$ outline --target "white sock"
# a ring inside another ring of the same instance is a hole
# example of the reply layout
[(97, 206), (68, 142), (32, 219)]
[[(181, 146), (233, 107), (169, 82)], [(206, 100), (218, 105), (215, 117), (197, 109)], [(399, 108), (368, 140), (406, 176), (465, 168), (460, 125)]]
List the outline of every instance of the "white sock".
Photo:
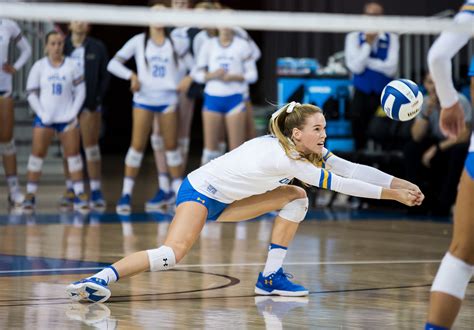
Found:
[(69, 179), (67, 179), (66, 182), (66, 186), (67, 190), (73, 190), (73, 181)]
[(19, 188), (18, 177), (15, 175), (11, 176), (8, 176), (6, 179), (9, 189), (11, 195), (14, 195), (19, 192), (20, 189)]
[(183, 180), (180, 178), (173, 178), (172, 185), (171, 184), (172, 190), (175, 194), (176, 196), (181, 185)]
[(80, 194), (84, 193), (84, 184), (82, 180), (78, 181), (73, 182), (73, 189), (76, 196), (80, 195)]
[(36, 194), (38, 188), (38, 184), (35, 182), (28, 182), (27, 185), (27, 193), (30, 194)]
[(122, 233), (124, 237), (128, 237), (133, 236), (133, 228), (131, 222), (126, 221), (122, 221), (121, 223), (122, 225)]
[(101, 184), (100, 180), (92, 179), (90, 181), (90, 185), (91, 191), (96, 191), (101, 189)]
[(167, 173), (160, 173), (158, 176), (159, 187), (166, 193), (168, 193), (170, 190), (170, 179)]
[(283, 262), (287, 252), (287, 249), (281, 248), (276, 248), (271, 246), (268, 255), (264, 270), (263, 271), (263, 276), (268, 276), (273, 273), (275, 273), (278, 269), (282, 267)]
[(118, 280), (118, 274), (113, 266), (110, 266), (105, 268), (99, 272), (87, 278), (91, 278), (93, 277), (102, 279), (106, 281), (108, 283), (107, 284), (115, 282)]
[(125, 177), (123, 183), (122, 195), (131, 195), (134, 185), (134, 179), (130, 177)]

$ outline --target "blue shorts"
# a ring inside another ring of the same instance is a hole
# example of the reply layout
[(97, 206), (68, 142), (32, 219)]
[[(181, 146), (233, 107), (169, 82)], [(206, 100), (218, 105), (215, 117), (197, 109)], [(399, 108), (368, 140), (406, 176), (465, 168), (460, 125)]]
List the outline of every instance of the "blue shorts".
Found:
[(62, 133), (78, 127), (79, 127), (79, 124), (77, 119), (76, 118), (69, 122), (65, 123), (55, 123), (47, 125), (43, 123), (39, 117), (37, 116), (36, 115), (33, 123), (33, 127), (44, 128), (49, 128), (54, 130), (58, 133)]
[(470, 177), (474, 180), (474, 152), (469, 152), (466, 159), (465, 164), (465, 168)]
[(160, 113), (170, 113), (175, 111), (176, 110), (176, 106), (175, 104), (169, 105), (161, 105), (157, 106), (141, 104), (139, 103), (133, 102), (133, 108), (136, 108), (146, 110), (153, 112)]
[(203, 204), (207, 208), (208, 212), (207, 220), (217, 220), (217, 219), (229, 204), (223, 203), (211, 198), (204, 195), (195, 190), (192, 186), (187, 178), (185, 178), (180, 187), (178, 193), (176, 201), (176, 206), (182, 203), (191, 201)]
[(204, 98), (203, 110), (208, 111), (215, 112), (227, 115), (231, 114), (245, 111), (245, 103), (242, 94), (236, 94), (228, 96), (212, 96), (205, 93)]

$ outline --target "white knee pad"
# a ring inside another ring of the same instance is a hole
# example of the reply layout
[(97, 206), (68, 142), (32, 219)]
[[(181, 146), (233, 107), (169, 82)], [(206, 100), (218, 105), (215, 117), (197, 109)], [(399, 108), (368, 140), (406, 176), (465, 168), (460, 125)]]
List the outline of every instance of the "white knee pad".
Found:
[(147, 250), (148, 257), (150, 266), (150, 271), (154, 272), (157, 271), (162, 271), (170, 269), (174, 267), (176, 263), (175, 255), (173, 249), (164, 245), (156, 249)]
[(43, 164), (43, 159), (39, 157), (33, 156), (35, 155), (30, 155), (29, 158), (27, 167), (28, 171), (33, 172), (41, 172)]
[(179, 149), (175, 149), (175, 150), (165, 152), (166, 158), (166, 162), (168, 166), (173, 167), (180, 166), (183, 162), (183, 158), (181, 153)]
[(286, 220), (293, 222), (299, 223), (304, 220), (308, 209), (309, 202), (307, 197), (304, 198), (296, 199), (290, 202), (283, 207), (279, 212), (279, 216)]
[(6, 156), (15, 154), (16, 153), (16, 149), (14, 139), (11, 140), (11, 141), (4, 143), (0, 143), (0, 156), (2, 155), (6, 155)]
[(202, 165), (206, 164), (212, 160), (221, 156), (222, 154), (217, 150), (210, 150), (205, 148), (204, 147), (201, 161)]
[(162, 136), (156, 134), (152, 134), (150, 139), (152, 148), (155, 151), (164, 151), (164, 141)]
[(219, 142), (218, 145), (218, 149), (221, 155), (225, 154), (227, 150), (227, 146), (226, 142)]
[(83, 167), (83, 164), (82, 159), (80, 155), (77, 155), (73, 156), (67, 157), (68, 169), (70, 173), (82, 171)]
[(463, 301), (467, 286), (473, 274), (473, 267), (448, 252), (444, 257), (442, 261), (432, 285), (431, 290), (432, 291), (442, 292), (453, 296)]
[(189, 138), (180, 138), (178, 141), (179, 149), (180, 149), (182, 154), (185, 155), (187, 154), (189, 150), (190, 140)]
[(141, 152), (136, 151), (133, 147), (130, 147), (128, 150), (125, 160), (125, 163), (127, 166), (136, 168), (140, 167), (143, 157), (143, 153)]
[(101, 160), (101, 157), (99, 145), (93, 145), (95, 146), (86, 147), (85, 150), (86, 160), (89, 161), (96, 162)]

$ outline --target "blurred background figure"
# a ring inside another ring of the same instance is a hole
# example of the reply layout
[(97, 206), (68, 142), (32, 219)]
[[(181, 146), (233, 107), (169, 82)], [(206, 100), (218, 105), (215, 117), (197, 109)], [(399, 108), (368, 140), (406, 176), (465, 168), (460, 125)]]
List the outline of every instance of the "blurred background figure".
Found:
[[(128, 41), (109, 63), (108, 70), (118, 77), (131, 81), (130, 89), (133, 93), (133, 119), (132, 140), (125, 159), (125, 174), (121, 197), (117, 203), (116, 212), (121, 213), (131, 213), (131, 198), (133, 187), (141, 165), (146, 145), (151, 133), (154, 119), (157, 115), (163, 140), (168, 170), (172, 178), (171, 189), (167, 194), (159, 187), (154, 198), (146, 203), (146, 209), (159, 208), (165, 203), (169, 204), (174, 200), (174, 196), (182, 182), (183, 166), (182, 168), (183, 157), (177, 143), (177, 119), (178, 87), (182, 76), (180, 72), (180, 62), (189, 49), (189, 41), (183, 38), (174, 38), (170, 36), (164, 26), (155, 25), (149, 27), (145, 32), (137, 35)], [(134, 56), (137, 66), (137, 72), (132, 71), (123, 64)], [(160, 10), (165, 7), (156, 4), (151, 10)]]
[[(72, 21), (69, 25), (70, 34), (66, 37), (64, 51), (66, 55), (76, 60), (79, 70), (83, 73), (86, 87), (86, 95), (84, 103), (78, 117), (79, 121), (81, 140), (85, 153), (90, 189), (90, 207), (96, 209), (104, 209), (106, 205), (101, 188), (101, 154), (99, 146), (99, 140), (101, 127), (102, 117), (101, 109), (110, 78), (108, 71), (107, 73), (108, 55), (107, 50), (103, 42), (95, 38), (88, 36), (90, 28), (88, 23), (80, 21)], [(66, 191), (60, 201), (62, 207), (72, 205), (75, 195), (66, 162), (64, 162), (64, 168), (66, 176)]]
[(407, 179), (416, 183), (422, 187), (423, 191), (427, 191), (427, 198), (425, 202), (424, 211), (429, 211), (432, 215), (448, 216), (456, 198), (457, 187), (463, 166), (463, 162), (467, 154), (471, 129), (472, 109), (470, 103), (464, 95), (458, 94), (464, 113), (465, 126), (458, 138), (445, 137), (439, 127), (439, 120), (441, 108), (440, 104), (431, 75), (427, 73), (424, 79), (424, 85), (428, 94), (424, 97), (422, 109), (416, 118), (411, 129), (412, 140), (405, 146), (404, 153)]
[[(189, 74), (194, 64), (194, 54), (192, 46), (196, 35), (200, 30), (193, 27), (182, 27), (178, 28), (170, 27), (166, 27), (167, 33), (173, 38), (184, 39), (188, 40), (189, 46), (189, 50), (183, 57), (179, 64), (178, 76), (180, 81), (177, 88), (179, 93), (177, 108), (177, 136), (178, 146), (181, 151), (183, 159), (182, 166), (186, 170), (189, 151), (191, 125), (193, 117), (195, 99), (196, 95), (190, 94), (189, 90), (192, 83), (192, 79)], [(151, 137), (151, 145), (154, 153), (155, 163), (158, 174), (158, 180), (162, 194), (159, 190), (157, 195), (146, 203), (146, 209), (149, 211), (154, 211), (163, 206), (172, 203), (173, 199), (171, 191), (171, 180), (166, 161), (163, 138), (160, 132), (159, 118), (156, 115), (153, 122), (153, 129)], [(172, 0), (170, 6), (174, 9), (189, 9), (191, 6), (191, 1), (185, 0)], [(150, 1), (150, 5), (161, 2), (156, 0)]]
[(84, 193), (83, 173), (83, 163), (80, 154), (80, 139), (77, 115), (82, 107), (86, 91), (82, 72), (73, 59), (64, 56), (64, 37), (56, 31), (51, 31), (46, 35), (45, 44), (45, 49), (47, 56), (37, 61), (32, 68), (29, 74), (27, 83), (28, 101), (35, 114), (33, 133), (32, 149), (27, 166), (27, 192), (23, 205), (25, 209), (33, 210), (36, 204), (35, 197), (38, 187), (38, 182), (41, 176), (43, 160), (47, 153), (48, 148), (55, 134), (59, 137), (63, 150), (63, 154), (67, 161), (70, 176), (73, 181), (73, 188), (75, 195), (73, 206), (77, 211), (87, 211), (89, 207), (88, 196)]
[[(351, 32), (346, 36), (345, 45), (345, 58), (346, 64), (353, 76), (354, 93), (350, 109), (350, 113), (352, 124), (352, 133), (354, 137), (355, 147), (358, 151), (365, 149), (367, 141), (367, 131), (369, 124), (375, 113), (380, 106), (380, 96), (382, 91), (386, 84), (394, 78), (397, 71), (399, 58), (399, 38), (395, 33)], [(384, 14), (384, 8), (380, 3), (373, 1), (366, 3), (364, 7), (364, 15), (379, 16)]]
[[(31, 54), (31, 47), (23, 35), (17, 23), (8, 19), (0, 18), (0, 65), (3, 65), (0, 69), (0, 155), (3, 159), (3, 165), (9, 190), (8, 199), (9, 206), (20, 206), (24, 197), (20, 190), (17, 174), (17, 166), (15, 142), (13, 138), (14, 118), (14, 104), (12, 96), (12, 77), (26, 62)], [(20, 55), (13, 64), (9, 56), (9, 46), (12, 42), (20, 51)]]
[(244, 94), (247, 89), (247, 84), (255, 82), (258, 77), (255, 62), (252, 58), (252, 50), (246, 41), (236, 36), (233, 30), (228, 28), (221, 28), (218, 33), (218, 37), (210, 39), (204, 43), (199, 53), (193, 77), (198, 82), (205, 83), (203, 113), (204, 146), (201, 163), (204, 164), (221, 155), (218, 147), (223, 131), (227, 132), (228, 144), (230, 151), (242, 144), (246, 139), (246, 119)]

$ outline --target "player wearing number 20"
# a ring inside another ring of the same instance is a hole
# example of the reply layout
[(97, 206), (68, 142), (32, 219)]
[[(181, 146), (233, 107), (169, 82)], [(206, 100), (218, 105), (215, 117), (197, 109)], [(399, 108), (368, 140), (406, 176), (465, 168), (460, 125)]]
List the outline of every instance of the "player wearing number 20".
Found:
[[(125, 215), (131, 211), (131, 197), (135, 178), (140, 167), (146, 145), (150, 136), (154, 116), (157, 115), (163, 139), (167, 165), (172, 179), (172, 188), (176, 192), (181, 183), (183, 157), (177, 145), (177, 117), (176, 106), (178, 102), (178, 93), (177, 89), (181, 78), (180, 69), (183, 64), (182, 59), (189, 49), (189, 42), (188, 38), (171, 37), (163, 26), (152, 25), (145, 32), (132, 37), (118, 52), (108, 65), (108, 70), (117, 77), (130, 81), (133, 94), (133, 117), (132, 140), (125, 159), (125, 175), (121, 197), (117, 204), (116, 211)], [(137, 69), (136, 73), (129, 69), (123, 64), (131, 58), (135, 58)], [(162, 6), (154, 6), (151, 10), (160, 10)]]

